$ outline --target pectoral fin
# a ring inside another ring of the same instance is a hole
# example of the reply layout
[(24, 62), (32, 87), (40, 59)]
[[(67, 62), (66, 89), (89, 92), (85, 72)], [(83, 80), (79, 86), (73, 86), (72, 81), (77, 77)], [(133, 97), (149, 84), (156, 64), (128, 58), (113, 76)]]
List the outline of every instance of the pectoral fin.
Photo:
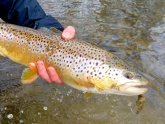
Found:
[(24, 84), (30, 84), (35, 80), (38, 78), (37, 70), (33, 70), (29, 68), (25, 68), (22, 74), (21, 78), (21, 82)]

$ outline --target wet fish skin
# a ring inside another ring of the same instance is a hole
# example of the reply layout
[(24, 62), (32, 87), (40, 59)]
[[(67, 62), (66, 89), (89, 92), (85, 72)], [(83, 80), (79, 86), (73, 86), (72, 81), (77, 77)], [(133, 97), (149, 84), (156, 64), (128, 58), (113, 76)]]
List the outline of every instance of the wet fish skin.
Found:
[[(128, 96), (135, 95), (144, 94), (148, 89), (140, 86), (145, 86), (148, 82), (143, 76), (136, 72), (134, 68), (129, 65), (115, 55), (105, 50), (84, 41), (76, 40), (72, 40), (68, 42), (64, 41), (60, 36), (50, 34), (24, 27), (4, 23), (0, 23), (0, 54), (7, 57), (16, 62), (23, 65), (28, 66), (28, 63), (33, 62), (40, 60), (44, 60), (46, 66), (53, 66), (57, 71), (61, 79), (67, 84), (77, 89), (87, 92), (106, 94), (113, 93), (111, 94), (128, 95)], [(36, 70), (32, 72), (30, 69), (25, 69), (25, 70), (22, 76), (22, 83), (30, 83), (37, 78)]]

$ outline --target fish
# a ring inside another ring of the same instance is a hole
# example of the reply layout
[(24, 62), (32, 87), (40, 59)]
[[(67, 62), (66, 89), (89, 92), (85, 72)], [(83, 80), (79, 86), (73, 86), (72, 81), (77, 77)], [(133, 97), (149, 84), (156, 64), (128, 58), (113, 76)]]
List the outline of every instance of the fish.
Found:
[(0, 23), (0, 55), (7, 57), (13, 61), (26, 67), (23, 71), (21, 78), (21, 82), (24, 84), (29, 84), (35, 81), (38, 77), (37, 70), (28, 67), (29, 62), (35, 62), (39, 60), (43, 60), (46, 67), (53, 66), (57, 72), (62, 81), (68, 85), (76, 89), (80, 90), (84, 92), (100, 94), (113, 94), (131, 96), (138, 95), (146, 93), (148, 89), (147, 85), (149, 81), (141, 74), (137, 70), (137, 69), (120, 58), (114, 54), (98, 46), (82, 40), (74, 39), (66, 41), (56, 34), (47, 33), (42, 31), (37, 30), (12, 24), (4, 23)]

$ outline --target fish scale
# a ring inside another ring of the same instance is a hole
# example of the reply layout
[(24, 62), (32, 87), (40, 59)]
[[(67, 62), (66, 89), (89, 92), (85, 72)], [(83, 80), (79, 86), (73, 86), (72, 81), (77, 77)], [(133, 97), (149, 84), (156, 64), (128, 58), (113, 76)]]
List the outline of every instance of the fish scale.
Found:
[[(115, 55), (103, 49), (102, 49), (95, 45), (80, 40), (76, 40), (64, 41), (61, 37), (54, 34), (50, 34), (32, 29), (24, 27), (9, 24), (5, 23), (0, 23), (0, 54), (7, 57), (16, 62), (22, 64), (26, 66), (31, 62), (35, 62), (39, 60), (43, 60), (46, 66), (53, 66), (56, 70), (61, 79), (67, 84), (77, 89), (87, 92), (91, 92), (95, 93), (106, 94), (110, 93), (122, 95), (136, 95), (145, 93), (147, 91), (146, 88), (140, 88), (136, 86), (146, 85), (148, 82), (145, 78), (135, 71), (136, 70), (126, 63), (121, 59)], [(24, 72), (22, 76), (22, 82), (30, 83), (36, 79), (37, 72), (35, 68), (33, 71), (27, 68)]]

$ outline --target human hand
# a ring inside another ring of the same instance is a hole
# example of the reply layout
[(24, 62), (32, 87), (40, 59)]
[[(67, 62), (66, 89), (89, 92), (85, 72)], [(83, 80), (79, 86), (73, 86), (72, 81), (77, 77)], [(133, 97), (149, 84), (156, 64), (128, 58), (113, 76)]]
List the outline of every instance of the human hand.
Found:
[(70, 40), (74, 38), (76, 33), (75, 28), (71, 26), (69, 26), (65, 28), (61, 35), (62, 39), (66, 40)]
[[(53, 82), (60, 84), (63, 84), (62, 80), (61, 80), (56, 71), (55, 68), (54, 68), (51, 66), (50, 66), (46, 68), (43, 61), (41, 60), (40, 60), (35, 63), (30, 63), (29, 66), (34, 67), (36, 67), (38, 72), (39, 76), (42, 76), (40, 77), (50, 83)], [(74, 38), (75, 36), (75, 28), (71, 26), (69, 26), (65, 28), (61, 35), (62, 39), (66, 40), (70, 40)]]

